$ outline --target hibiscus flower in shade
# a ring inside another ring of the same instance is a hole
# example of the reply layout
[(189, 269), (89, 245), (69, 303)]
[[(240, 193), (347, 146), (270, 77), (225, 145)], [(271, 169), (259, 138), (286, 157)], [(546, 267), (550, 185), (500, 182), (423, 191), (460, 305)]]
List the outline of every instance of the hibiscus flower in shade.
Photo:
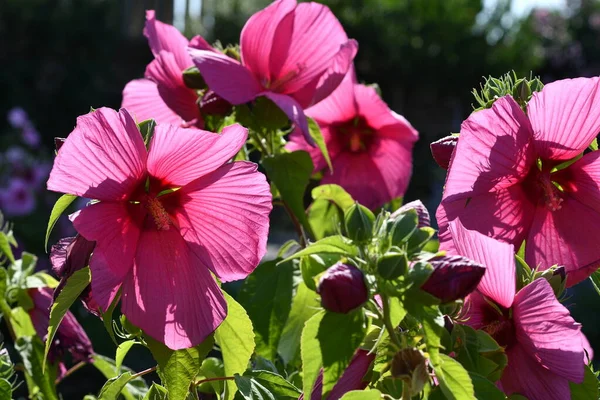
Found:
[(373, 88), (356, 83), (353, 69), (347, 75), (341, 85), (327, 98), (318, 104), (306, 110), (306, 114), (313, 118), (319, 124), (332, 162), (333, 172), (328, 169), (324, 156), (319, 149), (311, 147), (307, 141), (297, 131), (292, 133), (286, 148), (291, 151), (304, 150), (310, 153), (316, 171), (324, 170), (322, 184), (339, 184), (361, 204), (372, 209), (376, 208), (397, 197), (403, 196), (407, 188), (412, 170), (412, 148), (418, 137), (418, 133), (405, 118), (391, 111)]
[(512, 244), (518, 249), (525, 240), (525, 260), (529, 265), (544, 269), (556, 264), (565, 266), (568, 274), (567, 285), (571, 286), (585, 279), (600, 266), (600, 248), (597, 244), (597, 232), (600, 225), (600, 152), (590, 152), (566, 167), (564, 163), (580, 156), (600, 131), (600, 77), (562, 80), (548, 84), (529, 101), (526, 115), (512, 97), (508, 96), (498, 99), (491, 108), (473, 113), (462, 125), (459, 139), (451, 161), (442, 202), (437, 212), (441, 243), (449, 243), (448, 221), (459, 219), (466, 227)]
[[(86, 333), (82, 327), (71, 312), (67, 311), (57, 331), (53, 342), (49, 351), (48, 358), (51, 363), (58, 362), (59, 376), (62, 376), (66, 372), (66, 368), (62, 361), (63, 355), (66, 351), (70, 352), (75, 362), (91, 362), (91, 357), (93, 353), (92, 344)], [(50, 309), (53, 301), (53, 290), (47, 287), (29, 289), (28, 293), (33, 302), (33, 307), (28, 312), (37, 334), (44, 342), (48, 332)]]
[(213, 51), (215, 50), (200, 36), (196, 36), (189, 41), (174, 27), (156, 20), (154, 9), (146, 12), (146, 21), (144, 32), (155, 59), (147, 67), (145, 73), (145, 79), (139, 79), (129, 82), (123, 90), (123, 97), (122, 106), (130, 111), (138, 121), (154, 119), (159, 123), (188, 127), (203, 127), (203, 119), (197, 102), (198, 96), (196, 91), (187, 87), (183, 78), (183, 71), (194, 65), (187, 51), (187, 46)]
[[(346, 392), (365, 389), (369, 382), (363, 379), (369, 370), (375, 358), (375, 353), (369, 354), (368, 350), (358, 349), (353, 356), (348, 366), (340, 378), (331, 391), (327, 399), (330, 400), (339, 400)], [(316, 380), (311, 393), (310, 400), (321, 400), (323, 387), (323, 372), (321, 371)], [(298, 400), (305, 400), (304, 394), (301, 394)]]
[(306, 3), (296, 4), (296, 0), (278, 0), (252, 16), (242, 30), (240, 41), (241, 63), (220, 53), (204, 49), (189, 48), (191, 57), (209, 88), (228, 102), (235, 105), (246, 103), (260, 96), (265, 96), (274, 102), (304, 134), (308, 141), (312, 143), (306, 118), (303, 110), (327, 97), (340, 83), (351, 66), (358, 47), (356, 41), (349, 40), (342, 26), (327, 7), (317, 3)]
[(517, 393), (525, 396), (531, 400), (561, 400), (570, 399), (569, 382), (583, 383), (585, 363), (593, 357), (589, 344), (581, 331), (581, 325), (574, 321), (567, 309), (559, 303), (548, 281), (542, 278), (534, 280), (516, 293), (516, 269), (514, 257), (514, 247), (510, 244), (498, 241), (477, 232), (466, 229), (459, 221), (452, 221), (449, 225), (455, 251), (459, 254), (486, 266), (486, 272), (476, 290), (465, 299), (463, 320), (473, 328), (485, 330), (504, 348), (508, 358), (508, 363), (498, 384), (507, 395)]
[(226, 302), (211, 272), (222, 281), (242, 279), (252, 272), (266, 251), (271, 195), (265, 176), (257, 171), (256, 164), (248, 162), (228, 162), (247, 140), (247, 130), (237, 124), (224, 128), (221, 134), (166, 125), (157, 125), (147, 151), (134, 120), (125, 108), (119, 111), (103, 108), (78, 118), (77, 125), (58, 152), (48, 183), (50, 190), (99, 200), (72, 217), (75, 228), (82, 237), (96, 244), (90, 260), (92, 295), (102, 309), (107, 310), (120, 288), (122, 311), (129, 321), (174, 350), (198, 345), (217, 328), (226, 315)]

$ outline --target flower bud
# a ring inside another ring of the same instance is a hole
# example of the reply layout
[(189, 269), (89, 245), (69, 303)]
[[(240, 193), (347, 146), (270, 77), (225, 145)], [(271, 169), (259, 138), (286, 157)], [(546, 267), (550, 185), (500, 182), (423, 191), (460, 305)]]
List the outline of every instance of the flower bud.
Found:
[(193, 66), (183, 71), (183, 81), (186, 86), (191, 89), (205, 89), (207, 86), (197, 67)]
[(226, 115), (230, 113), (232, 109), (232, 105), (224, 99), (211, 90), (207, 90), (205, 94), (199, 99), (199, 106), (200, 110), (203, 114), (216, 115)]
[(394, 213), (394, 217), (390, 233), (391, 245), (397, 245), (408, 241), (412, 235), (417, 229), (419, 222), (419, 217), (416, 209), (412, 208), (398, 214)]
[(451, 135), (443, 138), (430, 144), (430, 148), (434, 159), (438, 165), (442, 168), (447, 170), (449, 168), (450, 162), (454, 149), (458, 142), (459, 137), (455, 135)]
[(434, 270), (426, 282), (421, 287), (422, 290), (436, 297), (443, 303), (451, 302), (466, 296), (476, 288), (485, 272), (484, 266), (462, 256), (454, 255), (452, 256), (440, 256), (432, 258), (429, 263), (433, 266)]
[(381, 277), (388, 280), (392, 280), (397, 278), (407, 273), (408, 267), (408, 260), (406, 254), (402, 253), (387, 253), (379, 258), (376, 265), (378, 273)]
[(415, 395), (421, 392), (425, 384), (429, 381), (429, 377), (427, 368), (426, 359), (421, 351), (415, 348), (404, 348), (394, 355), (391, 365), (391, 373), (392, 377), (402, 379), (407, 386), (409, 384), (411, 395)]
[(538, 271), (534, 276), (534, 280), (539, 278), (543, 278), (547, 280), (552, 288), (557, 298), (561, 296), (564, 291), (566, 287), (566, 271), (564, 266), (557, 266), (555, 265), (543, 271)]
[(57, 153), (65, 142), (67, 140), (64, 138), (56, 137), (54, 138), (55, 148), (55, 149)]
[(420, 200), (416, 200), (405, 204), (390, 215), (390, 220), (395, 220), (399, 216), (405, 213), (409, 210), (415, 210), (417, 214), (418, 218), (418, 224), (417, 228), (427, 227), (431, 226), (430, 220), (430, 216), (428, 211), (424, 204)]
[(320, 279), (317, 287), (317, 291), (321, 296), (321, 304), (326, 310), (341, 313), (347, 313), (365, 303), (368, 299), (368, 289), (366, 285), (363, 273), (357, 268), (351, 265), (339, 263), (327, 269)]
[(375, 219), (374, 214), (367, 208), (355, 202), (345, 213), (344, 219), (346, 231), (350, 239), (357, 243), (367, 242), (372, 236), (373, 223)]
[(530, 98), (532, 93), (527, 80), (523, 78), (517, 81), (514, 86), (512, 95), (515, 100), (522, 103), (526, 103)]

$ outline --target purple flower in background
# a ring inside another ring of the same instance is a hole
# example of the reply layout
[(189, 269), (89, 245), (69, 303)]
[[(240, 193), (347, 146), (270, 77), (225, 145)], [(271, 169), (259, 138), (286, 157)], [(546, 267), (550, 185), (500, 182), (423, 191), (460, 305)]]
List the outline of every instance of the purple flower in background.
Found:
[(27, 155), (23, 148), (16, 146), (10, 146), (5, 153), (5, 160), (14, 166), (17, 166), (23, 163), (23, 162), (27, 157)]
[(40, 144), (41, 140), (40, 134), (32, 124), (28, 123), (22, 128), (21, 137), (24, 143), (33, 148), (37, 148)]
[(49, 175), (51, 169), (51, 165), (47, 163), (41, 163), (36, 165), (26, 167), (21, 170), (18, 175), (32, 188), (36, 189), (40, 187), (41, 184), (45, 183)]
[(27, 114), (22, 108), (18, 107), (13, 107), (8, 113), (7, 118), (9, 123), (13, 128), (17, 129), (21, 129), (25, 127), (29, 122)]
[(27, 182), (19, 178), (15, 178), (10, 180), (9, 184), (7, 188), (0, 189), (0, 210), (8, 216), (20, 216), (29, 214), (35, 209), (36, 203), (35, 199)]

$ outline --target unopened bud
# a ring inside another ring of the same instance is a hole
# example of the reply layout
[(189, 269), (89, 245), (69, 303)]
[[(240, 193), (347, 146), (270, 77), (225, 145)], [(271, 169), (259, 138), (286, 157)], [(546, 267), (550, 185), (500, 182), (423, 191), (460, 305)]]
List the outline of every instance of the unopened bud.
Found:
[(455, 255), (453, 256), (438, 256), (428, 261), (433, 266), (434, 270), (426, 282), (421, 287), (422, 290), (436, 297), (443, 303), (451, 302), (466, 296), (476, 288), (485, 272), (485, 267), (469, 259), (462, 256)]
[(64, 143), (65, 143), (66, 139), (66, 138), (55, 137), (54, 139), (55, 147), (56, 152), (58, 152)]
[(392, 377), (402, 379), (405, 385), (409, 385), (411, 394), (414, 395), (421, 392), (425, 384), (429, 381), (429, 377), (427, 368), (426, 359), (421, 351), (415, 348), (406, 348), (399, 351), (392, 360), (391, 367), (391, 373)]
[(432, 143), (430, 145), (431, 152), (434, 159), (438, 165), (442, 168), (447, 170), (449, 167), (452, 155), (455, 148), (458, 142), (459, 137), (455, 135), (450, 135)]
[(419, 200), (416, 200), (405, 204), (398, 209), (390, 215), (390, 220), (395, 220), (397, 217), (411, 209), (416, 211), (418, 218), (418, 228), (427, 227), (431, 226), (430, 215), (427, 209), (423, 203)]
[(226, 115), (230, 113), (233, 106), (223, 98), (219, 96), (213, 91), (209, 89), (199, 100), (199, 108), (203, 114), (216, 115)]
[(566, 287), (566, 271), (564, 266), (557, 266), (555, 265), (543, 271), (539, 271), (534, 275), (534, 279), (543, 278), (547, 280), (552, 288), (557, 298), (561, 296), (564, 291)]
[(515, 84), (512, 94), (514, 99), (522, 103), (524, 103), (528, 101), (532, 93), (528, 83), (526, 79), (519, 79)]
[(357, 203), (355, 203), (345, 212), (344, 221), (347, 234), (350, 239), (357, 243), (362, 243), (368, 241), (372, 236), (373, 223), (375, 219), (374, 214), (367, 208)]
[(186, 86), (191, 89), (205, 89), (207, 86), (197, 67), (193, 66), (183, 71), (183, 81)]
[(376, 265), (378, 274), (383, 278), (388, 280), (392, 280), (397, 278), (407, 273), (408, 267), (408, 261), (407, 257), (405, 253), (387, 253), (379, 258)]
[(351, 265), (338, 263), (327, 270), (322, 276), (317, 287), (317, 291), (321, 296), (321, 304), (326, 310), (339, 313), (347, 313), (357, 308), (363, 304), (368, 300), (368, 289), (366, 285), (363, 273), (357, 268)]
[(391, 244), (397, 246), (401, 243), (406, 243), (418, 228), (419, 222), (419, 217), (417, 211), (413, 207), (399, 214), (395, 213), (393, 214), (394, 218), (390, 232), (390, 236)]

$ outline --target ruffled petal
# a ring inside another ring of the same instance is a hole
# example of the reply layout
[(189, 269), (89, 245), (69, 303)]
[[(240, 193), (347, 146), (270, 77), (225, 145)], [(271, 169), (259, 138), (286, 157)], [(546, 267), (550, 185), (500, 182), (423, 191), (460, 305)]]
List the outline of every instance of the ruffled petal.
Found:
[(438, 209), (436, 215), (439, 227), (438, 234), (442, 248), (450, 239), (447, 222), (458, 218), (467, 229), (475, 230), (483, 234), (512, 244), (519, 248), (529, 231), (536, 207), (531, 201), (523, 188), (519, 184), (504, 190), (485, 194), (466, 199), (453, 201), (443, 200)]
[(93, 296), (104, 311), (108, 308), (119, 286), (131, 268), (136, 251), (142, 223), (145, 213), (144, 209), (139, 205), (124, 203), (100, 202), (89, 206), (81, 210), (73, 221), (74, 226), (80, 235), (89, 241), (97, 241), (90, 262), (92, 277), (92, 288)]
[(514, 257), (514, 247), (510, 244), (493, 239), (478, 232), (466, 229), (458, 219), (449, 223), (449, 228), (458, 254), (466, 257), (486, 267), (486, 271), (477, 288), (478, 291), (502, 306), (508, 308), (512, 305), (515, 294), (516, 286), (516, 269)]
[[(408, 186), (412, 172), (412, 151), (414, 140), (412, 137), (401, 139), (395, 139), (384, 137), (380, 137), (375, 139), (369, 151), (371, 158), (378, 169), (382, 177), (388, 193), (390, 200), (404, 195)], [(406, 127), (401, 124), (396, 124), (393, 129), (398, 131), (398, 136), (402, 136), (402, 132)]]
[(525, 396), (530, 400), (561, 400), (570, 399), (570, 390), (568, 380), (559, 376), (544, 368), (529, 356), (521, 346), (517, 345), (507, 351), (508, 359), (508, 364), (503, 373), (500, 383), (503, 391), (507, 394), (520, 394)]
[(126, 110), (122, 109), (118, 112), (108, 108), (100, 108), (88, 114), (78, 117), (76, 126), (58, 152), (47, 185), (49, 190), (102, 200), (125, 200), (144, 178), (147, 154), (141, 135), (134, 120)]
[(354, 93), (355, 79), (353, 70), (348, 72), (341, 83), (330, 96), (317, 104), (305, 110), (305, 114), (318, 121), (321, 126), (336, 123), (340, 123), (352, 120), (358, 115), (358, 108)]
[(581, 325), (575, 322), (566, 308), (558, 302), (550, 285), (545, 279), (541, 278), (527, 285), (517, 293), (513, 306), (513, 315), (516, 333), (519, 344), (531, 358), (547, 369), (560, 376), (576, 383), (582, 383), (584, 376), (584, 355), (581, 329)]
[(455, 197), (465, 198), (509, 187), (523, 180), (526, 176), (535, 161), (533, 149), (530, 143), (532, 139), (532, 130), (529, 121), (517, 103), (509, 95), (495, 101), (492, 108), (474, 112), (461, 126), (460, 138), (456, 147), (449, 170), (445, 190), (445, 197)]
[(353, 68), (353, 61), (358, 50), (358, 45), (357, 41), (352, 39), (342, 45), (339, 51), (334, 57), (328, 70), (320, 77), (312, 99), (312, 104), (316, 104), (329, 97), (341, 83), (345, 77), (349, 72), (354, 73)]
[[(183, 236), (202, 263), (212, 270), (223, 281), (231, 281), (244, 278), (255, 269), (266, 251), (267, 236), (269, 227), (269, 214), (272, 208), (270, 188), (263, 173), (257, 172), (257, 165), (249, 162), (235, 162), (223, 166), (215, 171), (192, 182), (173, 194), (172, 212), (178, 223)], [(170, 210), (170, 206), (167, 202), (165, 195), (165, 207)]]
[(567, 286), (572, 286), (590, 276), (600, 265), (600, 248), (597, 241), (598, 227), (600, 223), (600, 214), (569, 195), (564, 195), (560, 210), (550, 211), (546, 206), (538, 207), (526, 244), (526, 263), (544, 270), (555, 264), (565, 266), (567, 273)]
[(180, 71), (182, 71), (193, 65), (190, 57), (187, 53), (188, 40), (173, 26), (161, 22), (156, 20), (154, 10), (148, 10), (146, 13), (146, 21), (143, 33), (147, 38), (154, 57), (158, 57), (161, 51), (165, 51), (173, 54)]
[(271, 92), (265, 92), (263, 95), (273, 101), (288, 117), (293, 124), (300, 129), (305, 139), (309, 144), (314, 145), (314, 141), (310, 135), (306, 116), (301, 106), (296, 100), (289, 96)]
[(182, 71), (176, 62), (174, 55), (167, 52), (161, 51), (154, 61), (149, 64), (146, 69), (146, 77), (156, 82), (159, 95), (165, 104), (185, 121), (196, 121), (201, 118), (199, 109), (197, 103), (198, 96), (194, 90), (188, 88), (183, 81)]
[(534, 94), (528, 105), (528, 115), (535, 133), (535, 146), (538, 156), (544, 159), (561, 160), (571, 159), (584, 151), (600, 131), (600, 77), (559, 80), (548, 84), (539, 92)]
[(245, 142), (248, 134), (247, 129), (238, 124), (235, 124), (224, 128), (221, 134), (214, 133), (197, 129), (187, 129), (166, 125), (157, 125), (151, 143), (148, 158), (148, 171), (151, 176), (159, 180), (165, 185), (176, 187), (183, 186), (194, 180), (212, 172), (227, 162), (238, 152)]
[(212, 90), (225, 100), (234, 105), (242, 104), (253, 100), (263, 89), (249, 70), (245, 67), (235, 60), (223, 54), (211, 51), (189, 48), (189, 53), (207, 85)]
[(122, 107), (127, 109), (137, 121), (141, 122), (149, 119), (153, 119), (159, 124), (181, 125), (183, 121), (182, 117), (170, 108), (164, 101), (159, 92), (158, 86), (156, 82), (146, 79), (138, 79), (129, 82), (124, 88), (123, 93)]
[(164, 232), (153, 229), (145, 230), (141, 236), (132, 272), (122, 286), (122, 311), (133, 324), (141, 328), (145, 333), (174, 350), (192, 347), (198, 345), (219, 326), (226, 316), (226, 302), (210, 271), (190, 251), (177, 229), (172, 227)]

